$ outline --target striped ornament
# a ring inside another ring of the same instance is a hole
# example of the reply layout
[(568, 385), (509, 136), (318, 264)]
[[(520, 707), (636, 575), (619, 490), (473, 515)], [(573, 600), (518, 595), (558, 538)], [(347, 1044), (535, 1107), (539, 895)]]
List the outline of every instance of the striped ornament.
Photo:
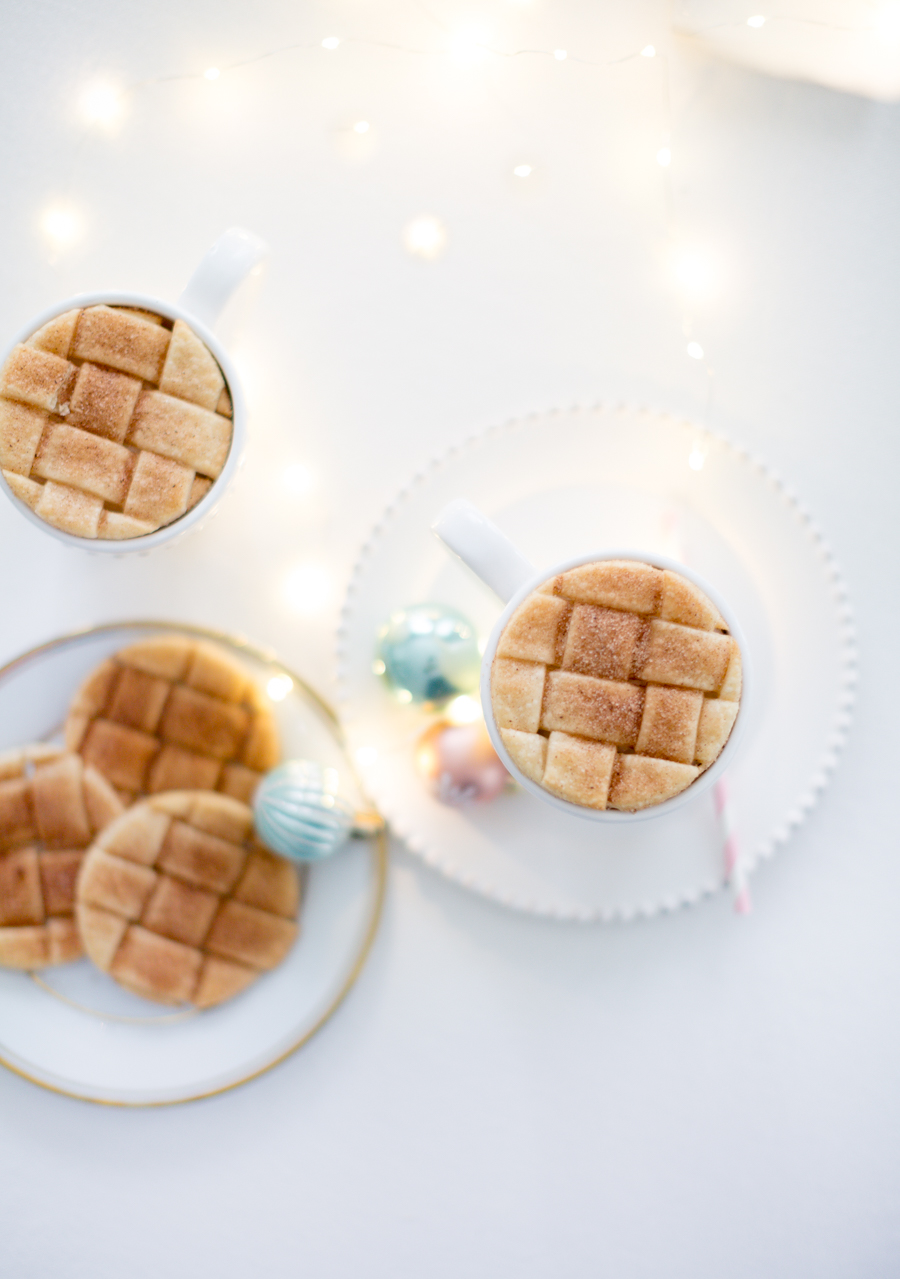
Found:
[(257, 835), (268, 848), (288, 858), (306, 862), (322, 860), (336, 851), (345, 841), (353, 825), (355, 810), (347, 800), (338, 795), (337, 771), (307, 760), (293, 760), (280, 765), (268, 773), (257, 788), (253, 802)]

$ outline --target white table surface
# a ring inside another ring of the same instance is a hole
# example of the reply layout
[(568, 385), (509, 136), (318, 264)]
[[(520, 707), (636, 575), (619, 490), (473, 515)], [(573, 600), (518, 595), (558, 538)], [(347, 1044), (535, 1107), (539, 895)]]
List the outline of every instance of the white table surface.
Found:
[[(693, 911), (628, 928), (561, 928), (504, 913), (440, 881), (396, 848), (383, 930), (362, 980), (339, 1015), (309, 1047), (265, 1078), (220, 1099), (165, 1111), (123, 1112), (67, 1101), (0, 1071), (0, 1272), (11, 1279), (223, 1276), (691, 1276), (883, 1276), (899, 1271), (900, 865), (894, 819), (898, 766), (895, 584), (900, 227), (899, 109), (745, 72), (671, 49), (673, 179), (679, 235), (713, 248), (723, 264), (721, 292), (694, 309), (694, 330), (717, 374), (711, 424), (759, 452), (796, 485), (839, 552), (858, 612), (864, 663), (859, 710), (836, 782), (807, 826), (752, 882), (755, 913), (738, 920), (724, 897)], [(619, 397), (702, 415), (706, 374), (686, 355), (679, 299), (666, 275), (660, 58), (591, 66), (667, 40), (662, 2), (620, 4), (486, 2), (476, 12), (499, 49), (567, 47), (570, 58), (486, 56), (473, 66), (384, 46), (436, 51), (473, 11), (458, 0), (310, 3), (8, 3), (4, 10), (0, 330), (5, 335), (52, 301), (85, 288), (132, 287), (174, 298), (207, 243), (232, 222), (257, 230), (273, 249), (268, 275), (231, 317), (254, 417), (245, 470), (214, 522), (168, 552), (109, 562), (61, 548), (0, 502), (0, 657), (76, 626), (133, 615), (180, 618), (242, 632), (275, 647), (327, 695), (333, 690), (332, 631), (356, 549), (395, 488), (446, 443), (521, 411)], [(97, 75), (133, 84), (239, 62), (287, 44), (305, 45), (219, 77), (143, 83), (116, 133), (85, 126), (77, 112), (81, 90)], [(450, 235), (444, 259), (425, 265), (403, 252), (402, 227), (418, 213), (438, 214)], [(328, 574), (318, 610), (300, 616), (283, 586), (289, 573), (310, 564)], [(82, 214), (81, 238), (53, 253), (39, 225), (44, 210), (62, 201)], [(340, 130), (369, 119), (372, 156), (353, 157)], [(299, 499), (282, 484), (287, 464), (306, 464), (315, 486)], [(510, 173), (522, 161), (536, 166), (526, 184)], [(334, 54), (318, 46), (330, 34), (346, 38)]]

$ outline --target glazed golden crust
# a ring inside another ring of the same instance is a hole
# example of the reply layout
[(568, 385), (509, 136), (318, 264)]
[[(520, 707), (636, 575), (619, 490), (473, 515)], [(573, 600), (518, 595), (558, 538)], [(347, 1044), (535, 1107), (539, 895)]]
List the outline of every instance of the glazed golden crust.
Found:
[(175, 791), (140, 801), (109, 826), (87, 852), (77, 883), (78, 923), (89, 957), (123, 986), (147, 998), (165, 1003), (190, 1003), (207, 1008), (242, 991), (263, 972), (272, 969), (284, 958), (296, 938), (301, 889), (296, 868), (254, 841), (251, 808), (225, 795)]
[(84, 681), (73, 700), (64, 730), (67, 748), (77, 751), (127, 797), (173, 790), (217, 790), (248, 802), (262, 774), (279, 762), (279, 740), (273, 716), (244, 669), (215, 645), (181, 636), (166, 636), (133, 644), (105, 661)]
[(183, 321), (170, 322), (157, 315), (121, 307), (95, 306), (56, 317), (13, 350), (0, 373), (0, 469), (12, 493), (43, 519), (63, 531), (85, 538), (124, 540), (145, 535), (176, 520), (202, 499), (224, 466), (232, 441), (231, 401), (220, 369), (208, 348)]
[(76, 879), (87, 845), (108, 823), (123, 812), (123, 806), (108, 783), (78, 756), (41, 745), (12, 752), (0, 758), (0, 965), (26, 969), (39, 968), (77, 958), (83, 951), (73, 917)]
[(685, 788), (720, 755), (736, 721), (742, 688), (740, 651), (720, 614), (702, 591), (678, 573), (635, 561), (601, 561), (577, 567), (542, 584), (513, 613), (499, 639), (491, 674), (492, 714), (511, 758), (526, 776), (561, 797), (586, 807), (637, 810), (666, 800)]

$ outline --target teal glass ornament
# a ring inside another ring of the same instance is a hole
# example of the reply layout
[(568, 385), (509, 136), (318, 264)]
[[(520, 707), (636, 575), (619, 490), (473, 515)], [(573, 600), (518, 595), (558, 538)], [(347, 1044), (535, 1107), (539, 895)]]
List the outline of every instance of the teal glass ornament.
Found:
[(346, 840), (354, 824), (355, 808), (338, 793), (338, 771), (307, 760), (293, 760), (280, 765), (266, 774), (254, 793), (253, 806), (257, 837), (271, 850), (291, 859), (306, 862), (319, 861), (333, 854)]
[(394, 612), (381, 630), (373, 670), (382, 677), (400, 701), (419, 703), (438, 703), (459, 695), (472, 693), (479, 685), (481, 660), (476, 629), (459, 611), (443, 605), (422, 603)]

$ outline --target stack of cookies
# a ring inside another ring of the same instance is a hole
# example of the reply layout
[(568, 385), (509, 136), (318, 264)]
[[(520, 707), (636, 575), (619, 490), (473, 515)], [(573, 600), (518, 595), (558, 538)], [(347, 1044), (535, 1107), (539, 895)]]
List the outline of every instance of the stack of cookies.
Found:
[(283, 960), (296, 938), (301, 892), (296, 866), (266, 849), (255, 839), (250, 801), (259, 778), (279, 761), (279, 740), (272, 713), (246, 671), (213, 644), (180, 636), (167, 635), (133, 644), (106, 660), (76, 691), (65, 726), (65, 747), (29, 746), (0, 757), (0, 965), (31, 970), (87, 956), (122, 986), (150, 1000), (208, 1008), (236, 995)]

